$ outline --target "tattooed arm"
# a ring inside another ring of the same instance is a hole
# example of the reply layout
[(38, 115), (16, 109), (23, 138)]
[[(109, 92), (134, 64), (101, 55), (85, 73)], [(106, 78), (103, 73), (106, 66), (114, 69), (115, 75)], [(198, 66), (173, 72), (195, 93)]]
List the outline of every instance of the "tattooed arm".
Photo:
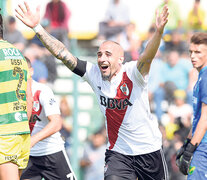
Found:
[(142, 75), (143, 76), (147, 75), (149, 72), (151, 63), (153, 59), (156, 54), (159, 47), (163, 32), (166, 22), (167, 24), (167, 19), (169, 12), (168, 14), (168, 10), (167, 6), (164, 6), (163, 10), (161, 14), (159, 14), (157, 10), (156, 15), (156, 31), (153, 36), (148, 43), (146, 48), (143, 53), (140, 57), (137, 63), (137, 67), (139, 71)]
[(39, 26), (39, 29), (37, 33), (36, 34), (37, 36), (48, 50), (58, 59), (60, 59), (69, 69), (73, 71), (77, 64), (77, 58), (72, 55), (67, 49), (63, 43), (62, 43), (58, 40), (49, 34), (43, 27)]
[(57, 58), (61, 60), (69, 69), (73, 71), (76, 68), (77, 64), (77, 58), (72, 55), (66, 48), (65, 45), (58, 40), (56, 39), (52, 36), (39, 24), (40, 22), (40, 7), (37, 7), (36, 12), (33, 13), (30, 9), (28, 4), (26, 3), (28, 2), (24, 2), (24, 5), (18, 5), (19, 8), (14, 10), (17, 12), (16, 17), (22, 21), (23, 23), (29, 27), (34, 29), (35, 31), (37, 36), (48, 50)]

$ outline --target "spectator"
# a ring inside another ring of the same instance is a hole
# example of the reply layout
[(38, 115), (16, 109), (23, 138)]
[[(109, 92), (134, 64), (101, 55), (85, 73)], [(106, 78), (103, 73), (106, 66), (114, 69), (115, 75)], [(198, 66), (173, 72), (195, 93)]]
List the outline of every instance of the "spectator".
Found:
[[(52, 89), (53, 84), (57, 77), (57, 65), (55, 59), (55, 57), (51, 55), (47, 49), (44, 46), (37, 36), (36, 35), (30, 40), (29, 44), (38, 50), (38, 54), (39, 60), (43, 62), (46, 66), (48, 71), (48, 76), (47, 80), (48, 86), (49, 84)], [(42, 26), (46, 29), (48, 33), (51, 33), (51, 28), (50, 23), (47, 19), (43, 19), (41, 22)]]
[(84, 153), (82, 159), (81, 157), (80, 165), (84, 170), (84, 180), (104, 180), (104, 157), (106, 146), (106, 139), (105, 132), (102, 128), (96, 132), (91, 136), (87, 145), (85, 146), (84, 147)]
[(133, 60), (137, 60), (139, 56), (139, 50), (141, 45), (141, 41), (139, 36), (137, 32), (136, 31), (136, 25), (134, 23), (130, 23), (126, 26), (126, 30), (122, 32), (118, 35), (117, 36), (117, 37), (113, 40), (117, 42), (123, 47), (125, 55), (124, 54), (125, 58), (124, 63)]
[[(142, 53), (146, 47), (148, 42), (151, 38), (155, 32), (156, 29), (154, 24), (152, 24), (149, 29), (146, 35), (146, 39), (145, 37), (144, 40), (141, 42), (140, 53)], [(159, 48), (159, 51), (162, 52), (163, 52), (165, 44), (162, 38)]]
[(70, 145), (70, 135), (71, 135), (73, 119), (72, 118), (72, 112), (71, 108), (69, 104), (66, 96), (63, 96), (60, 101), (60, 106), (61, 116), (63, 120), (63, 125), (60, 131), (60, 132), (62, 136), (65, 140), (65, 145), (66, 151), (67, 151)]
[(57, 78), (58, 74), (57, 76), (57, 67), (56, 58), (53, 56), (51, 54), (46, 48), (42, 48), (43, 52), (43, 56), (38, 59), (45, 64), (48, 71), (47, 81), (48, 85), (50, 85), (52, 89), (53, 85), (53, 84)]
[(17, 29), (16, 25), (16, 21), (14, 17), (12, 16), (8, 16), (5, 28), (4, 36), (5, 37), (3, 38), (12, 44), (16, 47), (21, 51), (25, 48), (26, 40), (23, 36), (21, 32)]
[(182, 31), (177, 30), (173, 30), (171, 33), (171, 37), (169, 41), (165, 41), (165, 51), (169, 52), (170, 51), (176, 51), (181, 55), (185, 53), (186, 53), (186, 52), (188, 48), (188, 44), (184, 38), (184, 35)]
[(24, 56), (28, 57), (30, 60), (32, 64), (34, 71), (34, 73), (32, 77), (35, 81), (43, 83), (47, 83), (48, 74), (48, 70), (45, 64), (38, 59), (37, 59), (40, 51), (39, 50), (39, 49), (33, 46), (29, 46), (29, 47), (25, 49), (24, 54)]
[(69, 20), (71, 16), (71, 12), (66, 4), (61, 0), (51, 0), (46, 6), (46, 8), (44, 18), (48, 19), (50, 21), (51, 29), (51, 34), (59, 40), (68, 48), (69, 48)]
[(100, 22), (99, 26), (99, 30), (98, 39), (103, 40), (110, 40), (110, 38), (114, 38), (115, 37), (120, 33), (124, 31), (127, 24), (129, 24), (130, 20), (129, 14), (129, 10), (128, 6), (124, 3), (123, 4), (123, 0), (111, 0), (106, 12), (105, 18), (103, 22)]
[(184, 91), (188, 92), (189, 82), (190, 75), (192, 71), (193, 70), (192, 65), (189, 60), (184, 59), (180, 59), (179, 53), (176, 51), (172, 51), (168, 53), (167, 57), (167, 61), (162, 68), (161, 71), (162, 76), (161, 77), (161, 82), (159, 86), (155, 91), (154, 95), (154, 99), (156, 107), (155, 112), (160, 121), (163, 113), (162, 104), (163, 100), (167, 100), (168, 104), (172, 103), (173, 101), (173, 94), (174, 90), (179, 89), (186, 90)]
[(198, 31), (204, 31), (205, 29), (205, 20), (206, 16), (205, 12), (201, 6), (200, 4), (200, 0), (194, 0), (194, 4), (193, 7), (188, 14), (187, 21), (187, 26), (189, 30)]
[(156, 55), (151, 65), (150, 71), (149, 74), (148, 92), (149, 100), (152, 112), (154, 113), (156, 106), (155, 108), (154, 99), (154, 95), (155, 91), (159, 88), (163, 74), (162, 76), (161, 71), (165, 63), (164, 63), (163, 59), (163, 55), (160, 50), (158, 50)]
[[(169, 106), (167, 114), (168, 114), (169, 119), (169, 123), (166, 125), (167, 137), (170, 140), (174, 138), (174, 130), (177, 130), (177, 133), (179, 133), (182, 139), (180, 140), (184, 141), (184, 139), (188, 134), (190, 129), (191, 123), (192, 110), (192, 106), (186, 103), (186, 92), (183, 90), (178, 90), (178, 89), (174, 91), (174, 103)], [(172, 131), (170, 130), (172, 125), (172, 124), (177, 126), (177, 128)], [(168, 131), (169, 130), (171, 131)]]

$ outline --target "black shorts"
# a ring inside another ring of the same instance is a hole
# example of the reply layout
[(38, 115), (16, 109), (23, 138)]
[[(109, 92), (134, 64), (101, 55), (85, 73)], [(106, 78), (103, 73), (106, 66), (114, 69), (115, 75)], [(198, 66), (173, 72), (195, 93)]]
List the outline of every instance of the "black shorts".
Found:
[(117, 152), (109, 150), (106, 150), (105, 157), (104, 177), (111, 176), (116, 176), (121, 178), (119, 179), (130, 180), (142, 180), (167, 180), (169, 179), (168, 175), (168, 171), (166, 162), (164, 158), (164, 153), (160, 150), (147, 154), (134, 156), (126, 155), (121, 154)]
[(69, 160), (64, 150), (50, 155), (40, 156), (30, 156), (29, 162), (27, 168), (23, 170), (22, 177), (21, 175), (21, 180), (27, 179), (34, 180), (40, 180), (43, 178), (46, 180), (75, 180), (75, 176), (71, 168)]

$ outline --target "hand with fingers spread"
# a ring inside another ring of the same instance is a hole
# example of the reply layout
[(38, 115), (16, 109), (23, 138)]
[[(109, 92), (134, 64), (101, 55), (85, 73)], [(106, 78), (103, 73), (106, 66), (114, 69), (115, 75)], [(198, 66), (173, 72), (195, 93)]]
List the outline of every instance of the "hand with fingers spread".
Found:
[(156, 11), (156, 27), (158, 31), (162, 34), (165, 26), (168, 21), (168, 16), (169, 14), (167, 5), (166, 4), (163, 8), (162, 12), (159, 14), (159, 10)]
[(34, 13), (31, 11), (29, 6), (27, 2), (24, 1), (24, 5), (20, 5), (19, 3), (18, 7), (20, 7), (15, 9), (15, 10), (17, 14), (16, 15), (17, 18), (21, 20), (24, 24), (31, 28), (33, 28), (37, 25), (39, 24), (40, 20), (40, 7), (39, 5), (36, 9), (36, 12)]

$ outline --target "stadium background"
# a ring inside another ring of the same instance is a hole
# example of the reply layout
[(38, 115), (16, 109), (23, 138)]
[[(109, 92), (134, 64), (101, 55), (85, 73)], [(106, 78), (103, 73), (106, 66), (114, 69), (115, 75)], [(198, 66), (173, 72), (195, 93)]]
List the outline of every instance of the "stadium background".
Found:
[[(58, 61), (58, 78), (55, 82), (54, 87), (54, 92), (59, 100), (61, 96), (66, 95), (73, 109), (73, 132), (71, 140), (71, 155), (70, 159), (74, 170), (77, 175), (78, 179), (81, 177), (81, 173), (79, 165), (79, 157), (83, 150), (83, 144), (87, 137), (103, 125), (103, 118), (101, 114), (95, 97), (90, 87), (85, 83), (81, 83), (78, 77), (70, 72), (62, 63)], [(105, 11), (110, 0), (63, 0), (68, 6), (72, 13), (69, 26), (70, 30), (69, 36), (71, 40), (71, 50), (75, 55), (90, 61), (95, 62), (95, 54), (90, 52), (90, 47), (87, 47), (87, 42), (96, 37), (98, 30), (98, 23), (103, 19)], [(142, 36), (146, 33), (150, 25), (155, 14), (155, 9), (163, 0), (125, 0), (129, 6), (131, 19), (136, 24), (138, 33)], [(15, 16), (14, 9), (18, 3), (23, 3), (23, 0), (0, 0), (0, 6), (3, 10), (4, 16), (10, 15)], [(175, 0), (180, 6), (183, 19), (185, 19), (187, 14), (193, 5), (194, 0)], [(30, 39), (34, 36), (34, 32), (18, 20), (17, 21), (18, 29), (21, 31), (26, 39)], [(41, 7), (41, 16), (43, 16), (45, 10), (45, 6), (49, 0), (27, 0), (31, 6), (33, 11), (40, 3)], [(203, 8), (207, 10), (207, 0), (203, 0), (201, 3)]]

